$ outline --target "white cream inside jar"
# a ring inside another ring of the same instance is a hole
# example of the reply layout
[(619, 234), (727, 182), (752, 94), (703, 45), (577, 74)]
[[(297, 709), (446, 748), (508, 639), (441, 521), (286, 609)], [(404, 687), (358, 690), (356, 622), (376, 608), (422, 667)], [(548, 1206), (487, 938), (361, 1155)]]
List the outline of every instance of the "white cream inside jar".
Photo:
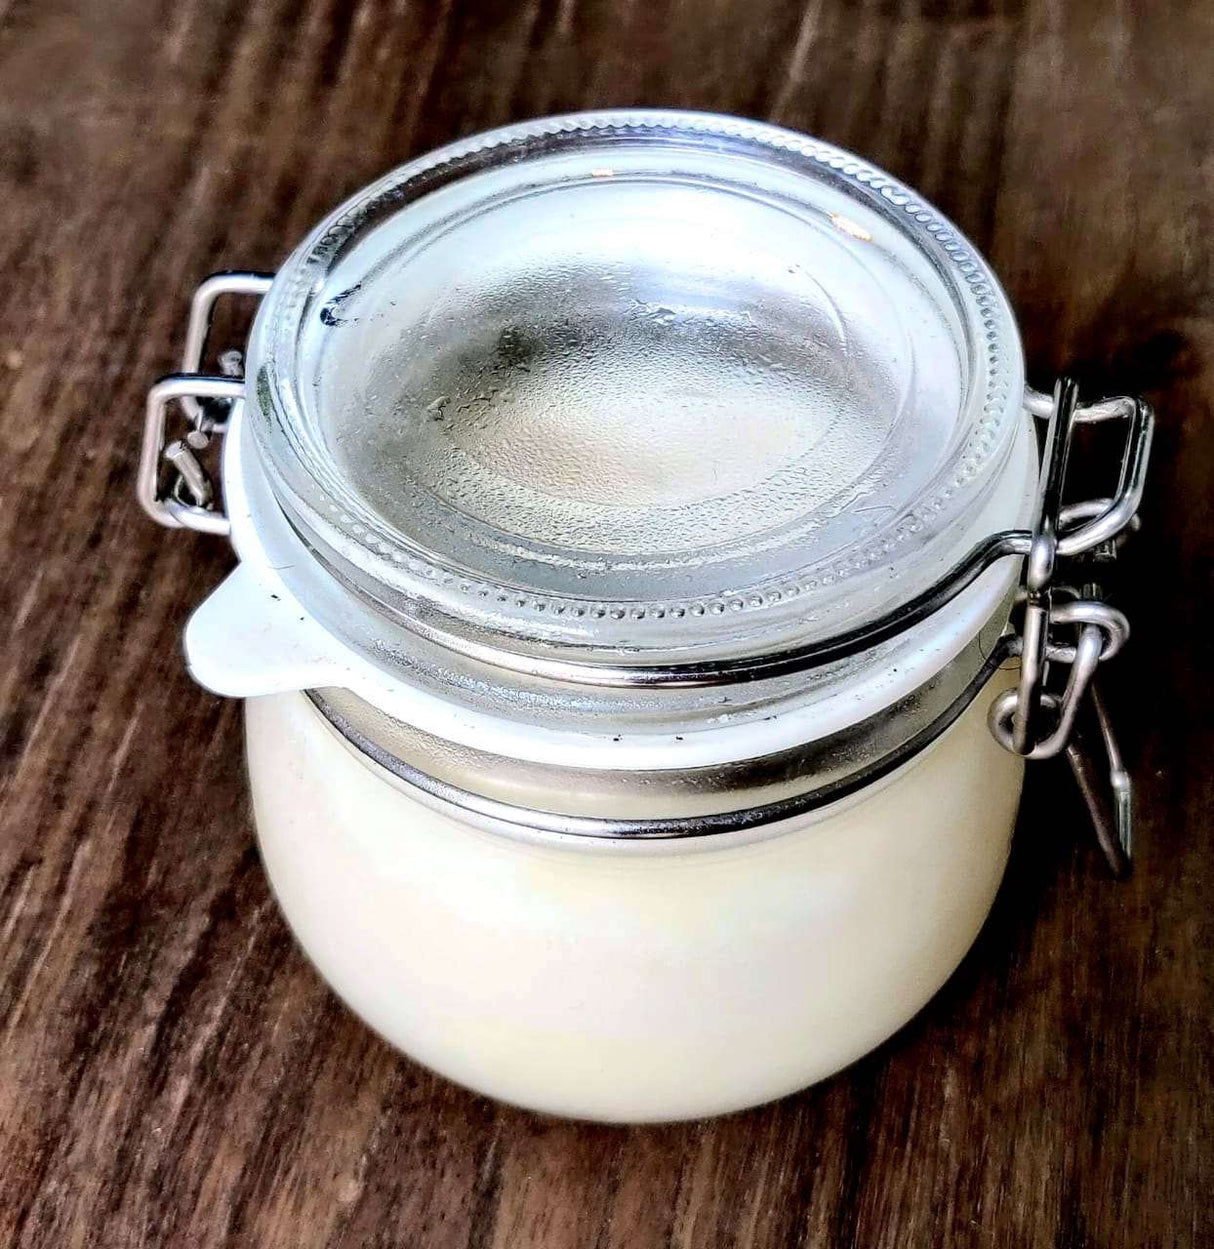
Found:
[(1024, 762), (997, 746), (986, 728), (984, 699), (906, 767), (861, 794), (767, 830), (679, 842), (536, 842), (419, 802), (363, 756), (358, 759), (303, 695), (254, 698), (247, 706), (248, 750), (261, 852), (277, 899), (318, 970), (368, 1023), (400, 1049), (451, 1078), (499, 1098), (555, 1114), (615, 1121), (653, 1121), (702, 1117), (764, 1102), (826, 1077), (884, 1040), (921, 1008), (953, 971), (981, 927), (1002, 876), (1020, 793)]

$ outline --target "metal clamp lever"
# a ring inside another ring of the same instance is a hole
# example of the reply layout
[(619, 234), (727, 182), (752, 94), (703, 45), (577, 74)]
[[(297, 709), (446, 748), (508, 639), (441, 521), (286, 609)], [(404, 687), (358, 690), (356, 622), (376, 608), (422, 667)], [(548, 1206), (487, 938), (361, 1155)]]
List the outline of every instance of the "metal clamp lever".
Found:
[[(170, 402), (203, 399), (234, 401), (244, 397), (244, 380), (238, 378), (191, 374), (171, 374), (157, 382), (148, 393), (144, 433), (137, 479), (137, 497), (145, 512), (158, 523), (171, 528), (187, 528), (226, 536), (230, 528), (227, 516), (215, 506), (214, 492), (209, 477), (193, 453), (198, 446), (177, 442), (165, 446), (166, 410)], [(177, 480), (166, 495), (160, 489), (160, 465), (165, 458), (177, 469)], [(211, 421), (211, 429), (222, 433), (223, 425)], [(209, 440), (209, 433), (201, 433), (204, 440)]]
[[(1029, 391), (1025, 404), (1034, 415), (1048, 417), (1037, 519), (1025, 565), (1023, 625), (1019, 634), (1008, 640), (1008, 652), (1021, 658), (1019, 687), (1003, 692), (991, 706), (989, 721), (992, 733), (1003, 748), (1031, 759), (1049, 758), (1065, 751), (1090, 812), (1101, 846), (1115, 874), (1123, 875), (1128, 868), (1132, 839), (1132, 789), (1105, 707), (1096, 694), (1094, 679), (1099, 664), (1117, 653), (1130, 635), (1127, 617), (1103, 601), (1095, 587), (1087, 587), (1084, 596), (1057, 605), (1054, 595), (1067, 588), (1054, 583), (1058, 560), (1100, 549), (1111, 559), (1116, 553), (1118, 539), (1136, 527), (1153, 429), (1153, 413), (1142, 399), (1116, 398), (1082, 408), (1074, 381), (1061, 377), (1046, 409), (1043, 396)], [(1129, 423), (1115, 496), (1064, 505), (1062, 499), (1073, 427), (1080, 423), (1120, 419)], [(1075, 729), (1086, 704), (1091, 704), (1106, 754), (1114, 815), (1111, 821), (1097, 782), (1097, 769)], [(1069, 666), (1067, 681), (1061, 695), (1046, 689), (1051, 664)], [(1074, 643), (1061, 642), (1054, 630), (1069, 626), (1079, 629)]]
[[(200, 374), (216, 303), (224, 295), (263, 296), (272, 282), (271, 275), (240, 271), (213, 274), (198, 287), (193, 297), (180, 371), (159, 380), (149, 391), (137, 483), (137, 499), (150, 517), (164, 526), (227, 535), (230, 523), (216, 502), (216, 492), (208, 474), (195, 453), (208, 445), (211, 435), (226, 430), (226, 420), (214, 414), (216, 402), (228, 406), (245, 395), (243, 377)], [(166, 443), (167, 408), (174, 401), (181, 405), (193, 425), (185, 439)], [(161, 466), (166, 460), (174, 470), (173, 482), (166, 492), (160, 488)], [(237, 361), (232, 373), (240, 371)]]
[[(1092, 681), (1088, 700), (1096, 726), (1096, 735), (1084, 724), (1065, 746), (1066, 757), (1092, 818), (1098, 841), (1113, 874), (1123, 878), (1129, 871), (1133, 853), (1132, 781), (1124, 766), (1108, 713), (1096, 683)], [(1104, 794), (1097, 762), (1089, 746), (1094, 735), (1102, 742), (1108, 770), (1109, 795)]]

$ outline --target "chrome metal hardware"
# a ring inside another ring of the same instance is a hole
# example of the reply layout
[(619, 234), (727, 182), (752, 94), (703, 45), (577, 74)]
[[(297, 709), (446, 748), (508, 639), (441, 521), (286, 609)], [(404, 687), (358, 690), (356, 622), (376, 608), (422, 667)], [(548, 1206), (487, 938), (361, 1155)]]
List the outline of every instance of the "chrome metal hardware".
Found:
[[(160, 379), (148, 393), (143, 442), (137, 482), (137, 496), (146, 513), (158, 523), (173, 528), (187, 528), (226, 536), (230, 527), (226, 515), (216, 507), (214, 493), (209, 477), (194, 453), (194, 447), (187, 442), (165, 443), (166, 413), (170, 402), (188, 399), (222, 400), (229, 403), (244, 397), (244, 379), (194, 374), (174, 374)], [(177, 476), (166, 494), (160, 487), (161, 465), (166, 459), (174, 468)], [(195, 427), (209, 442), (210, 432), (223, 432), (224, 423), (210, 419), (207, 432)]]
[[(217, 300), (224, 295), (262, 296), (270, 288), (271, 275), (247, 272), (231, 272), (212, 275), (199, 286), (193, 298), (180, 371), (159, 380), (148, 393), (137, 485), (137, 499), (150, 517), (163, 526), (227, 535), (230, 523), (218, 505), (215, 488), (197, 453), (208, 446), (213, 435), (226, 431), (226, 410), (245, 393), (239, 352), (225, 352), (220, 360), (223, 376), (199, 373)], [(172, 403), (179, 403), (192, 425), (185, 438), (166, 442), (167, 412)], [(161, 487), (162, 465), (167, 462), (173, 471), (167, 491)]]
[[(1153, 430), (1153, 413), (1145, 400), (1121, 397), (1082, 407), (1074, 380), (1060, 378), (1051, 399), (1032, 391), (1026, 393), (1026, 408), (1036, 416), (1048, 419), (1037, 518), (1025, 563), (1022, 626), (1008, 642), (1008, 651), (1021, 659), (1019, 686), (1000, 695), (991, 706), (989, 721), (993, 735), (1003, 748), (1031, 759), (1049, 758), (1065, 751), (1090, 812), (1101, 845), (1112, 870), (1120, 876), (1128, 868), (1132, 841), (1132, 790), (1106, 708), (1097, 695), (1094, 680), (1100, 663), (1116, 654), (1130, 635), (1127, 617), (1103, 601), (1095, 584), (1080, 592), (1055, 582), (1059, 561), (1085, 554), (1107, 561), (1115, 557), (1120, 540), (1136, 527)], [(1062, 500), (1072, 432), (1077, 424), (1115, 420), (1128, 422), (1117, 491), (1114, 496), (1065, 505)], [(1096, 779), (1098, 771), (1086, 745), (1092, 734), (1076, 734), (1076, 727), (1089, 706), (1104, 745), (1112, 816)], [(1060, 693), (1047, 689), (1051, 665), (1068, 667), (1066, 685)], [(1075, 629), (1073, 642), (1060, 637), (1060, 631)], [(1054, 601), (1058, 594), (1070, 595), (1064, 602)]]
[[(1088, 701), (1096, 732), (1083, 724), (1066, 745), (1066, 757), (1091, 815), (1099, 844), (1114, 875), (1121, 877), (1129, 872), (1133, 850), (1132, 782), (1123, 764), (1108, 712), (1095, 681), (1090, 684)], [(1098, 737), (1104, 751), (1108, 788), (1106, 793), (1091, 743)]]

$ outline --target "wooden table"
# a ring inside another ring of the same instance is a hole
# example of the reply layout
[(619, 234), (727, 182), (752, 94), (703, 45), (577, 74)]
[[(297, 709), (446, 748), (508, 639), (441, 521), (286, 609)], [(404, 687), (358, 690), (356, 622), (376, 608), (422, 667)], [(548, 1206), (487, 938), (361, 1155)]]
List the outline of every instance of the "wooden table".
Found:
[[(1026, 1), (524, 0), (346, 3), (341, 0), (0, 0), (0, 741), (0, 1244), (7, 1246), (543, 1246), (1133, 1247), (1214, 1244), (1214, 859), (1211, 611), (1214, 358), (1214, 5)], [(878, 1052), (822, 1086), (762, 1110), (703, 1124), (625, 1130), (548, 1121), (476, 1098), (396, 1056), (338, 1004), (294, 946), (268, 894), (253, 845), (242, 770), (239, 707), (201, 692), (184, 673), (178, 640), (187, 614), (232, 563), (223, 541), (157, 530), (136, 510), (131, 489), (145, 387), (173, 364), (192, 287), (215, 267), (274, 267), (320, 213), (389, 166), (459, 134), (542, 112), (638, 102), (716, 109), (775, 119), (862, 152), (938, 202), (994, 261), (1019, 311), (1036, 384), (1071, 364), (1094, 391), (1147, 391), (1161, 421), (1144, 531), (1125, 575), (1137, 633), (1113, 684), (1139, 788), (1140, 851), (1134, 878), (1111, 884), (1086, 837), (1069, 778), (1051, 764), (1035, 768), (1006, 885), (978, 945), (936, 1001)]]

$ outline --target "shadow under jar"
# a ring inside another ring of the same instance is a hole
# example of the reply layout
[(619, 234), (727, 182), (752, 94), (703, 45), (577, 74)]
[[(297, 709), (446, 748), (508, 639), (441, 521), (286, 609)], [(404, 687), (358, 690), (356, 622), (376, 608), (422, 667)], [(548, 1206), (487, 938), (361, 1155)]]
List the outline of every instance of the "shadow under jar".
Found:
[[(318, 970), (366, 1021), (408, 1054), (470, 1087), (544, 1112), (630, 1122), (698, 1117), (764, 1102), (823, 1078), (879, 1044), (917, 1011), (950, 975), (982, 926), (1004, 869), (1026, 758), (1068, 751), (1114, 864), (1129, 854), (1129, 788), (1092, 677), (1125, 639), (1126, 619), (1091, 592), (1061, 586), (1059, 560), (1113, 550), (1139, 502), (1152, 424), (1146, 404), (1125, 398), (1084, 406), (1065, 380), (1050, 398), (1026, 390), (1020, 341), (1005, 295), (980, 256), (936, 210), (866, 162), (804, 136), (735, 118), (620, 110), (533, 121), (464, 140), (396, 170), (334, 211), (271, 276), (217, 274), (196, 293), (182, 370), (151, 390), (139, 499), (160, 523), (229, 534), (241, 561), (186, 627), (189, 669), (206, 688), (246, 700), (248, 760), (261, 852), (280, 905)], [(1123, 433), (1121, 477), (1109, 497), (1064, 505), (1062, 488), (1073, 426), (1103, 419)], [(200, 373), (213, 304), (223, 294), (262, 296), (241, 376), (232, 352), (223, 375)], [(1106, 745), (1112, 811), (1079, 733)], [(222, 504), (202, 461), (223, 432)], [(181, 412), (184, 438), (166, 438), (169, 412)]]

